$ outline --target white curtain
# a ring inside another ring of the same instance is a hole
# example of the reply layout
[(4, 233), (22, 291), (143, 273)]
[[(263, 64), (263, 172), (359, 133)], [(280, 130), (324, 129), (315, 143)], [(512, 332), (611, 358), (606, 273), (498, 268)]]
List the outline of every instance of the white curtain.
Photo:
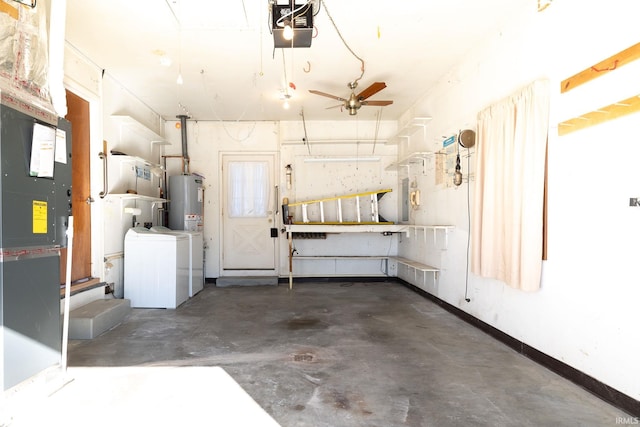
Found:
[(540, 285), (543, 249), (543, 226), (546, 156), (549, 114), (549, 81), (539, 79), (520, 92), (485, 109), (478, 115), (478, 134), (475, 199), (473, 213), (471, 270), (474, 274), (503, 281), (509, 286), (526, 291), (537, 291)]
[(239, 218), (240, 217), (267, 217), (269, 192), (268, 183), (268, 167), (267, 162), (229, 162), (229, 184), (228, 195), (229, 217)]

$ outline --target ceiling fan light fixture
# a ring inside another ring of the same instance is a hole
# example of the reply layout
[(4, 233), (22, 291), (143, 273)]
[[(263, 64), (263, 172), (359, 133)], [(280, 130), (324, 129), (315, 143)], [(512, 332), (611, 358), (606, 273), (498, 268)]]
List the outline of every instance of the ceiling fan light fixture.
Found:
[[(310, 93), (334, 99), (341, 102), (341, 111), (347, 109), (350, 115), (356, 115), (358, 110), (364, 105), (381, 106), (391, 105), (394, 102), (390, 100), (368, 100), (368, 98), (386, 87), (385, 82), (375, 82), (365, 89), (356, 95), (353, 90), (357, 87), (357, 81), (348, 83), (348, 87), (353, 91), (347, 99), (334, 95), (316, 90), (309, 90)], [(328, 107), (332, 109), (336, 107)]]
[(291, 99), (291, 95), (285, 92), (286, 93), (281, 93), (280, 99), (281, 98), (283, 101), (283, 107), (286, 111), (287, 110), (291, 107), (290, 106), (289, 100)]

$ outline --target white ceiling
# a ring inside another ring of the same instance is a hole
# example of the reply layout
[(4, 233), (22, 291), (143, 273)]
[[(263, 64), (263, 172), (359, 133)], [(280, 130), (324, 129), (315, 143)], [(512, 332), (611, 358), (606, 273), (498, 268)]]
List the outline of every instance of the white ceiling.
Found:
[[(67, 42), (167, 120), (185, 113), (198, 120), (299, 120), (302, 109), (306, 120), (348, 120), (353, 118), (340, 108), (326, 109), (339, 103), (335, 100), (308, 93), (313, 89), (347, 98), (350, 93), (347, 84), (361, 76), (361, 64), (356, 55), (364, 61), (365, 71), (357, 89), (357, 93), (376, 81), (386, 82), (387, 88), (372, 96), (370, 100), (394, 100), (393, 104), (385, 107), (363, 106), (358, 113), (359, 119), (373, 120), (381, 113), (382, 120), (395, 120), (411, 107), (476, 45), (507, 22), (511, 16), (536, 8), (536, 0), (410, 0), (406, 1), (356, 0), (323, 0), (313, 23), (317, 31), (310, 48), (276, 49), (270, 29), (268, 0), (108, 0), (67, 0)], [(286, 91), (291, 96), (290, 109), (285, 111), (281, 97)], [(327, 10), (331, 15), (350, 52), (329, 20)], [(171, 66), (160, 65), (162, 59), (171, 59)], [(184, 83), (177, 85), (178, 74), (182, 75)]]

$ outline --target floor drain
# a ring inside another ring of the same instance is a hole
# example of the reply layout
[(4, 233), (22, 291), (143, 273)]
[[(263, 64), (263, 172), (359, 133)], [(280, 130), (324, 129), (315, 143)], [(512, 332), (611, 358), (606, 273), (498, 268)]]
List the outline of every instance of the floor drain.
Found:
[(301, 354), (295, 354), (292, 359), (296, 362), (313, 362), (314, 358), (314, 355), (309, 353), (305, 353)]

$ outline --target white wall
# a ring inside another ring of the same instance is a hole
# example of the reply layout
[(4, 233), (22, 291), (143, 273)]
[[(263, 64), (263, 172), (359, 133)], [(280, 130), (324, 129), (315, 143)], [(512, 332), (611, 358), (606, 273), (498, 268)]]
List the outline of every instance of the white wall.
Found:
[[(219, 277), (220, 261), (220, 244), (219, 240), (220, 230), (220, 153), (245, 153), (249, 152), (272, 153), (277, 153), (278, 147), (278, 124), (274, 122), (230, 122), (202, 121), (188, 120), (187, 125), (187, 153), (190, 159), (190, 172), (204, 176), (204, 240), (206, 249), (205, 256), (205, 278), (215, 278)], [(170, 155), (182, 155), (181, 129), (175, 125), (180, 122), (168, 121), (165, 126), (165, 136), (173, 144), (165, 148), (165, 154)], [(182, 173), (182, 164), (180, 159), (168, 159), (167, 164), (168, 176), (178, 175)]]
[[(639, 64), (632, 64), (565, 94), (559, 95), (560, 81), (638, 42), (635, 2), (620, 0), (605, 3), (568, 0), (554, 3), (542, 13), (534, 12), (510, 23), (470, 52), (466, 60), (450, 72), (408, 114), (433, 116), (425, 139), (418, 134), (401, 152), (437, 148), (444, 137), (465, 128), (475, 129), (476, 114), (489, 105), (514, 92), (535, 78), (549, 78), (553, 89), (551, 127), (549, 139), (548, 261), (543, 262), (542, 289), (534, 294), (517, 291), (497, 281), (470, 275), (468, 285), (468, 303), (464, 300), (467, 245), (469, 233), (466, 183), (457, 189), (434, 185), (434, 176), (417, 176), (426, 203), (413, 217), (417, 224), (455, 224), (446, 252), (432, 247), (420, 247), (415, 239), (403, 239), (399, 252), (421, 258), (443, 269), (438, 283), (426, 282), (425, 290), (514, 337), (636, 399), (640, 399), (640, 368), (637, 362), (640, 344), (637, 338), (637, 302), (640, 298), (640, 281), (637, 264), (640, 235), (640, 208), (629, 207), (629, 197), (640, 197), (640, 169), (637, 165), (640, 154), (638, 113), (562, 137), (556, 136), (558, 122), (640, 93)], [(463, 173), (468, 171), (463, 149)]]
[[(396, 148), (379, 142), (374, 146), (376, 123), (369, 122), (307, 122), (307, 129), (310, 145), (303, 143), (304, 132), (301, 122), (219, 122), (188, 120), (187, 125), (187, 149), (190, 160), (190, 171), (199, 173), (205, 177), (204, 237), (207, 248), (205, 274), (207, 278), (219, 277), (220, 265), (220, 155), (224, 153), (275, 153), (278, 158), (277, 172), (280, 197), (289, 197), (290, 201), (303, 200), (395, 187), (397, 181), (395, 172), (385, 172), (384, 168), (396, 159)], [(360, 237), (346, 239), (342, 236), (332, 236), (325, 241), (297, 241), (300, 251), (317, 251), (318, 247), (307, 248), (315, 244), (328, 253), (337, 254), (336, 247), (344, 253), (358, 254), (364, 251), (386, 254), (390, 249), (395, 253), (394, 238), (377, 236), (364, 240)], [(172, 120), (166, 123), (165, 136), (173, 144), (165, 148), (166, 155), (182, 154), (181, 131)], [(303, 159), (313, 157), (379, 157), (381, 161), (372, 163), (345, 162), (335, 163), (305, 163)], [(380, 264), (376, 263), (366, 265), (350, 263), (340, 266), (342, 274), (380, 275)], [(279, 241), (279, 275), (288, 275), (287, 243), (283, 234)], [(296, 266), (296, 275), (326, 275), (326, 267), (317, 263), (313, 266), (307, 265)], [(381, 206), (381, 213), (391, 220), (396, 220), (397, 199), (394, 193)], [(380, 137), (388, 135), (395, 130), (395, 122), (382, 122), (379, 128)], [(288, 191), (284, 166), (290, 163), (294, 168), (292, 188)], [(168, 175), (181, 174), (181, 162), (168, 160)], [(367, 141), (360, 144), (348, 141)], [(332, 168), (331, 173), (326, 173), (328, 168)]]
[[(397, 175), (395, 171), (385, 171), (387, 167), (396, 160), (397, 147), (376, 140), (375, 132), (376, 126), (374, 121), (349, 120), (342, 122), (309, 121), (306, 126), (310, 144), (303, 144), (300, 137), (304, 132), (301, 122), (282, 122), (281, 127), (282, 138), (281, 155), (281, 171), (289, 163), (293, 169), (292, 189), (286, 190), (283, 174), (283, 196), (288, 197), (291, 202), (310, 200), (387, 189), (394, 190), (383, 196), (379, 203), (380, 214), (389, 221), (397, 221)], [(379, 256), (397, 253), (397, 237), (373, 234), (327, 234), (325, 239), (294, 239), (295, 256), (336, 256), (362, 255)], [(324, 260), (294, 259), (293, 276), (379, 276), (385, 274), (386, 262), (379, 260)], [(357, 221), (357, 212), (354, 198), (342, 202), (343, 221)], [(281, 242), (281, 275), (288, 274), (288, 246), (283, 238)], [(325, 221), (337, 221), (337, 204), (325, 203)], [(383, 136), (395, 131), (395, 123), (383, 122), (380, 127)], [(320, 221), (318, 205), (311, 205), (309, 209), (309, 220)], [(367, 221), (366, 213), (370, 212), (366, 204), (366, 199), (361, 198), (361, 220)], [(302, 221), (301, 209), (292, 208), (291, 214), (298, 223)], [(336, 163), (329, 160), (342, 159)]]

